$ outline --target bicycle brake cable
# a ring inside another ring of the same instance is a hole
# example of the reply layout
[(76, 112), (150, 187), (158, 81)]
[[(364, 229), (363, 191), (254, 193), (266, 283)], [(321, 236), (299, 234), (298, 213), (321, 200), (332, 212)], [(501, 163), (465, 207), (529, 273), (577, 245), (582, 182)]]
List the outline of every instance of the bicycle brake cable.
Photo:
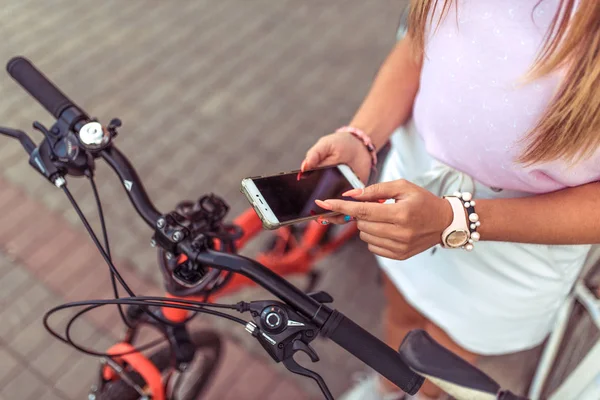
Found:
[[(88, 176), (96, 202), (104, 243), (104, 248), (110, 260), (112, 261), (107, 229), (104, 216), (103, 209), (98, 189), (92, 172), (89, 172)], [(111, 270), (110, 273), (111, 284), (115, 299), (119, 299), (120, 297), (116, 283), (115, 275)], [(129, 329), (133, 328), (125, 316), (122, 305), (118, 304), (117, 307), (122, 321)]]
[[(66, 185), (63, 185), (61, 188), (66, 195), (91, 238), (107, 264), (111, 272), (115, 277), (131, 298), (135, 298), (136, 296), (120, 274), (110, 258), (102, 246), (97, 236), (82, 211), (77, 202)], [(154, 320), (164, 324), (172, 326), (176, 324), (157, 315), (151, 313), (146, 310), (143, 311)]]
[[(222, 317), (246, 326), (247, 321), (223, 312), (218, 311), (205, 308), (205, 307), (222, 308), (240, 311), (241, 303), (235, 304), (224, 304), (204, 303), (181, 299), (176, 300), (162, 297), (135, 297), (133, 298), (126, 298), (103, 300), (92, 300), (71, 302), (56, 306), (45, 313), (43, 320), (43, 325), (50, 334), (59, 340), (86, 354), (101, 357), (117, 357), (135, 352), (142, 351), (160, 344), (157, 342), (152, 342), (139, 347), (132, 351), (124, 353), (115, 354), (101, 353), (90, 350), (75, 343), (71, 338), (70, 330), (77, 319), (86, 313), (102, 306), (123, 304), (145, 306), (157, 306), (187, 310)], [(77, 312), (69, 321), (66, 328), (65, 336), (60, 335), (56, 330), (49, 325), (49, 318), (54, 314), (64, 309), (87, 306), (84, 310)]]

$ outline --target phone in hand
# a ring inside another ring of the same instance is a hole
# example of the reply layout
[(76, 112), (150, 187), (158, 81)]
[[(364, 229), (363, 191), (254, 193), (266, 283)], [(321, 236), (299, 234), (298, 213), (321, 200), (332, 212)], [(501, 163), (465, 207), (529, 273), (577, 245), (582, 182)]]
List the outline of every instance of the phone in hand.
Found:
[(350, 198), (341, 196), (344, 192), (356, 188), (364, 188), (364, 185), (348, 165), (342, 164), (338, 165), (318, 168), (303, 172), (295, 171), (269, 176), (247, 178), (242, 180), (241, 189), (257, 213), (266, 229), (276, 229), (283, 226), (338, 214), (324, 209), (315, 204), (315, 200), (338, 199), (353, 200)]

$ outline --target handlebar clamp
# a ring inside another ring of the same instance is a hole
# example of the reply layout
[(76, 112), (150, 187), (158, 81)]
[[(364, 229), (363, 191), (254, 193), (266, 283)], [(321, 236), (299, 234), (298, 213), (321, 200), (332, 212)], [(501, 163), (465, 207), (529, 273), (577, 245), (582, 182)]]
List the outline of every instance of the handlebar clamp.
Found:
[(156, 223), (153, 239), (158, 246), (163, 249), (172, 254), (177, 253), (177, 248), (178, 244), (190, 235), (189, 229), (184, 224), (186, 219), (178, 213), (174, 211), (159, 218)]

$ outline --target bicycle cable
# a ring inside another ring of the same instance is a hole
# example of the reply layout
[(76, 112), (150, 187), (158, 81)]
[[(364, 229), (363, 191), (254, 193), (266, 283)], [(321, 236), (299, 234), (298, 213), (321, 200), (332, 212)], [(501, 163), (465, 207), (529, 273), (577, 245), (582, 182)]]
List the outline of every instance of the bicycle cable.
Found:
[[(76, 344), (71, 338), (70, 330), (77, 319), (86, 313), (101, 306), (122, 304), (125, 305), (156, 306), (181, 309), (222, 317), (245, 326), (247, 321), (229, 314), (222, 312), (205, 308), (208, 307), (228, 309), (240, 311), (243, 302), (236, 304), (224, 304), (204, 303), (181, 299), (173, 299), (161, 297), (151, 297), (141, 296), (141, 297), (99, 300), (90, 300), (71, 302), (56, 306), (45, 313), (43, 320), (43, 325), (50, 334), (59, 340), (86, 354), (101, 357), (117, 357), (136, 352), (141, 351), (159, 344), (154, 342), (144, 345), (144, 349), (138, 348), (129, 352), (116, 354), (100, 353)], [(65, 330), (65, 336), (60, 335), (56, 330), (49, 325), (49, 318), (54, 314), (64, 309), (87, 306), (85, 309), (80, 311), (70, 319)]]
[[(124, 280), (102, 246), (97, 236), (82, 211), (77, 202), (66, 185), (61, 187), (63, 190), (91, 238), (115, 277), (131, 298), (136, 298), (135, 294)], [(151, 318), (166, 325), (176, 325), (176, 324), (157, 315), (147, 312), (149, 311), (144, 310)]]
[[(104, 242), (104, 248), (110, 260), (112, 261), (107, 229), (104, 216), (103, 209), (98, 189), (92, 172), (91, 171), (87, 174), (89, 179), (95, 199)], [(120, 297), (116, 283), (115, 275), (111, 270), (110, 273), (111, 284), (115, 299), (119, 299)], [(123, 311), (122, 305), (118, 304), (117, 307), (122, 321), (129, 329), (133, 328), (127, 319)]]

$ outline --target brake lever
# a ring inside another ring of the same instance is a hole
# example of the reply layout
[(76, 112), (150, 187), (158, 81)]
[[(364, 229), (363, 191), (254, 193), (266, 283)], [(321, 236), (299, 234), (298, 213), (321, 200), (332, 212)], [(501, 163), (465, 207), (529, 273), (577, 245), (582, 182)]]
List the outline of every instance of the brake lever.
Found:
[[(303, 367), (294, 360), (293, 355), (288, 358), (283, 360), (284, 366), (290, 371), (296, 374), (308, 377), (316, 381), (324, 395), (327, 400), (335, 400), (328, 388), (325, 382), (321, 376), (317, 373), (313, 371)], [(294, 344), (299, 343), (304, 343), (300, 341), (295, 341)], [(303, 350), (296, 350), (299, 351), (305, 351)]]
[(18, 140), (29, 155), (36, 149), (36, 145), (28, 135), (24, 132), (20, 130), (13, 129), (4, 127), (0, 127), (0, 133), (14, 138)]
[[(271, 300), (265, 301), (255, 301), (246, 304), (244, 311), (250, 311), (254, 320), (246, 325), (246, 330), (254, 336), (274, 361), (283, 363), (290, 372), (310, 378), (316, 381), (327, 400), (333, 400), (333, 397), (322, 377), (315, 372), (303, 367), (295, 361), (294, 356), (297, 352), (303, 352), (314, 362), (319, 362), (319, 357), (315, 350), (308, 344), (318, 336), (319, 329), (306, 318), (299, 314), (283, 303)], [(311, 297), (327, 302), (331, 300), (331, 296), (324, 292), (318, 292), (311, 295)]]

